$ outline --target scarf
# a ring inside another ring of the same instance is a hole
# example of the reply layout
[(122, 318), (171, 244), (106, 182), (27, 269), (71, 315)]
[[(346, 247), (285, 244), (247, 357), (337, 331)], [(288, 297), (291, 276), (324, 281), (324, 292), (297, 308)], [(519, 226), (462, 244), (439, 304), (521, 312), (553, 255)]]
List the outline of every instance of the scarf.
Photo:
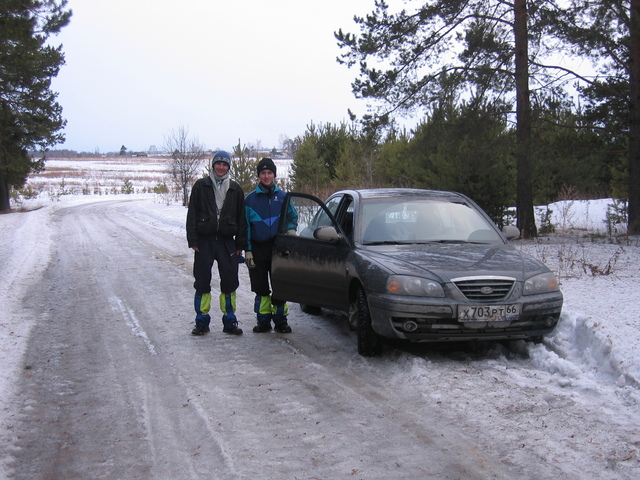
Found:
[(223, 206), (226, 195), (229, 188), (229, 173), (222, 176), (219, 176), (212, 172), (210, 176), (213, 182), (213, 188), (215, 197), (216, 205), (216, 209), (217, 219), (219, 220), (221, 211)]

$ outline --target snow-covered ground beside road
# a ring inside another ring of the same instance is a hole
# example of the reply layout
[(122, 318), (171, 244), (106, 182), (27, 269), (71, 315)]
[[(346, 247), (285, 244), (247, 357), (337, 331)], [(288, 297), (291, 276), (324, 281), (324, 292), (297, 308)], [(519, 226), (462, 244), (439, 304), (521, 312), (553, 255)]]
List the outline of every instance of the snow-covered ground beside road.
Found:
[[(559, 274), (565, 302), (559, 328), (540, 345), (518, 342), (508, 345), (490, 342), (489, 347), (458, 346), (454, 353), (439, 346), (389, 349), (381, 359), (358, 358), (354, 340), (349, 368), (357, 369), (363, 383), (383, 375), (398, 393), (412, 391), (431, 404), (441, 406), (441, 415), (479, 448), (488, 449), (504, 463), (527, 466), (527, 472), (536, 472), (536, 463), (549, 463), (562, 474), (557, 478), (627, 479), (640, 478), (640, 301), (640, 239), (589, 234), (604, 224), (608, 200), (557, 205), (553, 208), (571, 219), (570, 231), (515, 244), (540, 258)], [(9, 402), (16, 377), (22, 373), (24, 348), (36, 319), (25, 316), (24, 303), (38, 304), (29, 292), (52, 259), (53, 212), (84, 203), (115, 200), (127, 201), (126, 214), (180, 239), (184, 238), (185, 207), (167, 204), (151, 194), (95, 196), (62, 195), (57, 202), (36, 200), (24, 204), (34, 210), (0, 215), (0, 356), (3, 360), (0, 375), (0, 438), (7, 441), (13, 407)], [(308, 316), (292, 305), (290, 319), (296, 335), (319, 335), (311, 343), (323, 344), (326, 329), (301, 326), (334, 321), (331, 314), (318, 317)], [(291, 446), (291, 458), (298, 458), (309, 445), (301, 444)], [(8, 448), (4, 443), (0, 448), (3, 473)], [(246, 274), (243, 270), (241, 290), (249, 290)], [(252, 323), (249, 317), (242, 325), (248, 333)], [(252, 316), (252, 305), (244, 306), (246, 317)], [(190, 253), (184, 240), (181, 254)], [(292, 385), (291, 398), (295, 402), (296, 390)], [(457, 424), (461, 414), (466, 423)], [(400, 404), (397, 409), (414, 407)]]

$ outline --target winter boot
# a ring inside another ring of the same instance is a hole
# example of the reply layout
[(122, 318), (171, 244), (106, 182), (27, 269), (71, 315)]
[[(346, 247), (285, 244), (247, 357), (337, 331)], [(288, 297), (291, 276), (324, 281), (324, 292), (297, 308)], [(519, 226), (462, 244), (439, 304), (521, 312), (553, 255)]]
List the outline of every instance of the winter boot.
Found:
[(210, 331), (209, 325), (211, 319), (209, 313), (211, 305), (211, 292), (205, 293), (198, 291), (196, 291), (194, 298), (194, 307), (196, 314), (195, 324), (196, 324), (191, 333), (194, 335), (203, 335)]
[(238, 328), (238, 323), (235, 315), (236, 303), (236, 291), (229, 293), (221, 293), (219, 297), (220, 304), (220, 308), (223, 313), (222, 321), (223, 323), (223, 332), (228, 334), (239, 335), (243, 333), (242, 329)]
[(272, 310), (273, 314), (274, 328), (277, 332), (282, 333), (291, 333), (292, 331), (291, 327), (288, 324), (287, 318), (288, 312), (288, 305), (285, 303), (281, 304), (277, 304), (273, 305)]
[(256, 295), (254, 305), (254, 311), (257, 316), (257, 325), (253, 327), (253, 332), (258, 333), (262, 333), (270, 331), (272, 327), (271, 326), (272, 315), (271, 310), (271, 296), (262, 296)]
[(280, 333), (291, 333), (292, 331), (291, 327), (287, 324), (289, 323), (284, 323), (280, 324), (276, 324), (274, 327), (275, 330)]
[(200, 336), (205, 334), (209, 332), (210, 331), (209, 327), (205, 327), (198, 325), (196, 325), (191, 332), (193, 335), (197, 335)]
[(243, 330), (236, 326), (238, 325), (236, 324), (230, 327), (224, 327), (223, 330), (224, 333), (235, 335), (241, 335), (243, 332)]

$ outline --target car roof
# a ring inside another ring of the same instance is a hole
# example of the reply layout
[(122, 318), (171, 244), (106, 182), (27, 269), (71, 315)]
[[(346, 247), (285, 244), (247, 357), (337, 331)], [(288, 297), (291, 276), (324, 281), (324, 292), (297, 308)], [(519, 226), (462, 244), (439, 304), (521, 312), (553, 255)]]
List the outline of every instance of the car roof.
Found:
[(412, 188), (376, 188), (372, 189), (366, 189), (344, 190), (338, 191), (330, 196), (341, 194), (349, 194), (353, 196), (357, 196), (362, 199), (375, 198), (391, 198), (414, 197), (419, 197), (435, 199), (468, 199), (463, 194), (456, 192), (424, 189)]

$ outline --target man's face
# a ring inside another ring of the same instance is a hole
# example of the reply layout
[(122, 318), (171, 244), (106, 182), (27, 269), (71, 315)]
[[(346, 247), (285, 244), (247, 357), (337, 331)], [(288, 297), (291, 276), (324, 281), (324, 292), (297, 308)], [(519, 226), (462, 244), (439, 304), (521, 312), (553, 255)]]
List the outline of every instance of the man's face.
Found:
[(272, 185), (274, 183), (275, 175), (272, 171), (265, 169), (266, 170), (262, 170), (259, 174), (259, 177), (260, 181), (263, 185), (268, 186)]
[(219, 176), (222, 176), (226, 174), (229, 170), (229, 165), (225, 162), (215, 162), (213, 166), (215, 174)]

